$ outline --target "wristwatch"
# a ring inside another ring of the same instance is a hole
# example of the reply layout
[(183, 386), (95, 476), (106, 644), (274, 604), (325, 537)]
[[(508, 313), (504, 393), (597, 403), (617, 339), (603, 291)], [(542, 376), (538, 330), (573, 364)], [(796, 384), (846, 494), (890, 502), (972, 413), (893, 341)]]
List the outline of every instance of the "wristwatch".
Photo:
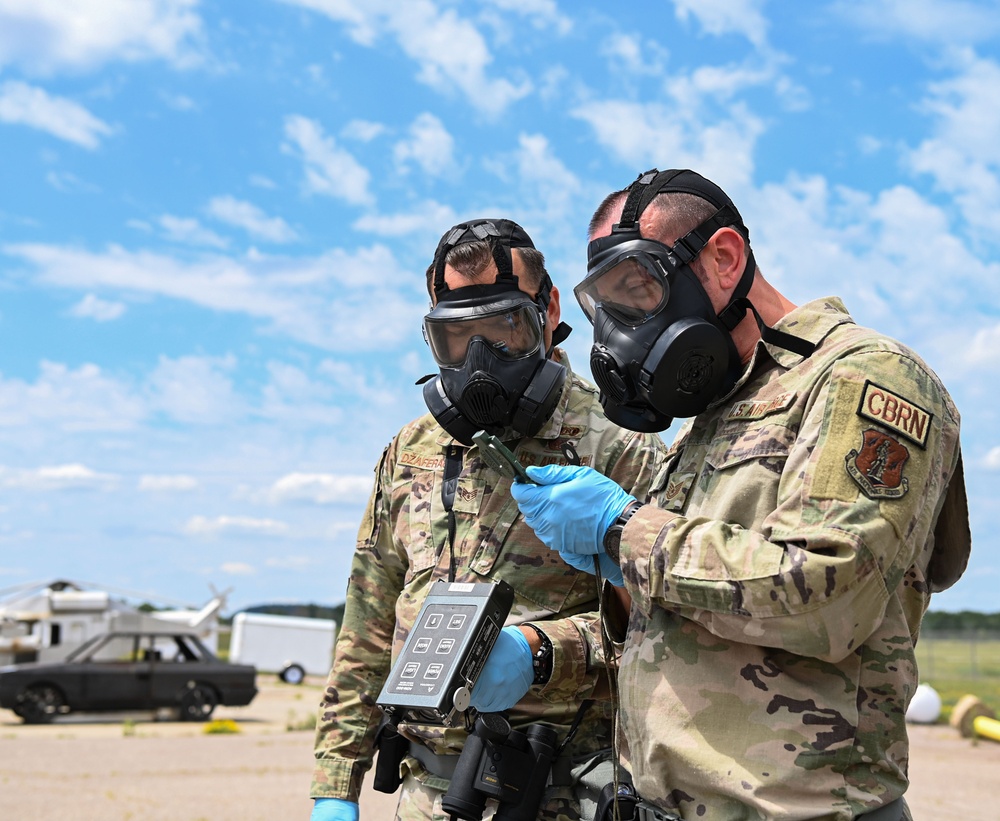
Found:
[(532, 662), (534, 674), (533, 685), (542, 685), (548, 682), (551, 676), (553, 660), (553, 647), (550, 639), (541, 629), (530, 623), (523, 625), (535, 631), (541, 642), (540, 648), (532, 655)]
[(632, 501), (625, 509), (622, 513), (608, 529), (605, 534), (603, 541), (603, 547), (608, 556), (615, 562), (619, 563), (620, 542), (623, 529), (632, 516), (644, 505), (640, 502), (636, 501)]

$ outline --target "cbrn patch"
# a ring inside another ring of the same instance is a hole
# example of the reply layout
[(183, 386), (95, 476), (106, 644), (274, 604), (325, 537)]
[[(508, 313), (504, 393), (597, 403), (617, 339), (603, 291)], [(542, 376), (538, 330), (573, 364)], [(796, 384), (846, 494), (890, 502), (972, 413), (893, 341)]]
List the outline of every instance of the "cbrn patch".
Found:
[(857, 411), (858, 415), (887, 427), (925, 449), (934, 415), (903, 397), (869, 380), (864, 385)]

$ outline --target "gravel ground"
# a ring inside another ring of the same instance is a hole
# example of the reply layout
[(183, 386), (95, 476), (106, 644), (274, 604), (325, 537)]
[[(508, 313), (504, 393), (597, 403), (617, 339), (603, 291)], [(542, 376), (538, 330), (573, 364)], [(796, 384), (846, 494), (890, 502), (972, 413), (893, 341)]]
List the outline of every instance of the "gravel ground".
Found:
[[(320, 683), (313, 680), (300, 687), (281, 684), (273, 676), (260, 677), (261, 692), (250, 707), (217, 709), (215, 718), (234, 718), (242, 730), (238, 735), (205, 735), (199, 725), (155, 719), (147, 714), (65, 717), (47, 726), (24, 726), (11, 712), (0, 710), (0, 821), (243, 821), (308, 820), (311, 804), (307, 793), (312, 764), (312, 731), (293, 728), (306, 723), (319, 699)], [(996, 821), (1000, 816), (992, 795), (1000, 774), (1000, 742), (964, 740), (949, 726), (911, 726), (911, 787), (908, 797), (916, 821)], [(394, 817), (395, 797), (367, 791), (362, 800), (363, 821), (385, 821)]]

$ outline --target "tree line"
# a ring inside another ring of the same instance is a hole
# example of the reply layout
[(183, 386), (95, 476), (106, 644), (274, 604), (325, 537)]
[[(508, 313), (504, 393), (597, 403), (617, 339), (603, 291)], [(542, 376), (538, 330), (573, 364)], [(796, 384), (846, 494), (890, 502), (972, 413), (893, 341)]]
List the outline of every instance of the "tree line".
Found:
[(994, 613), (982, 613), (973, 611), (941, 612), (929, 611), (923, 616), (922, 631), (968, 631), (979, 630), (1000, 632), (1000, 612)]

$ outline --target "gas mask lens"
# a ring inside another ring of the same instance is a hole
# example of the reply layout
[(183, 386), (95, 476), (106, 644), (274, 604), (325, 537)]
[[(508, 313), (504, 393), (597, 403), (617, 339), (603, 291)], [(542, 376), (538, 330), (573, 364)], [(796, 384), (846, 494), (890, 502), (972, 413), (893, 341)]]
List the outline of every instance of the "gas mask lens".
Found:
[(539, 349), (542, 343), (542, 324), (538, 308), (532, 303), (523, 302), (517, 305), (478, 306), (463, 314), (455, 315), (455, 310), (446, 308), (448, 303), (441, 303), (424, 318), (424, 332), (433, 356), (439, 366), (445, 368), (458, 368), (465, 361), (470, 342), (476, 338), (482, 339), (492, 353), (502, 359), (512, 360), (531, 355)]
[(644, 253), (623, 258), (589, 276), (573, 290), (582, 309), (593, 325), (598, 305), (624, 322), (633, 325), (643, 323), (658, 312), (666, 301), (669, 291), (665, 276), (655, 261)]

